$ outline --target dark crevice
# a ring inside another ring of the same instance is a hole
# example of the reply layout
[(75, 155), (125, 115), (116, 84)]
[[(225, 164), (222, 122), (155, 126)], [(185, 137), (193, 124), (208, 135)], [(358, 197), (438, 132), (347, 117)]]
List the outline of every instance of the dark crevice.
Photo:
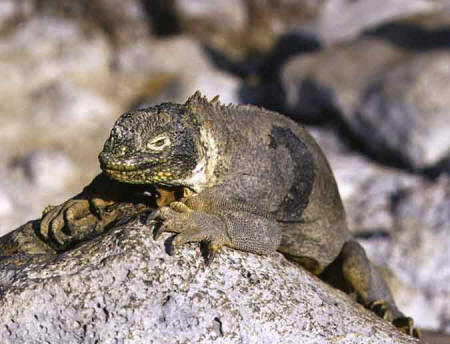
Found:
[(105, 315), (105, 322), (108, 322), (110, 317), (109, 311), (108, 311), (106, 307), (103, 307), (102, 309)]
[(164, 306), (170, 301), (171, 297), (169, 294), (163, 301), (162, 304), (162, 306)]
[(408, 190), (402, 189), (400, 189), (393, 193), (390, 197), (390, 209), (389, 209), (391, 214), (396, 215), (398, 212), (398, 208), (401, 203), (406, 199), (409, 194)]
[(174, 8), (174, 4), (172, 0), (141, 0), (144, 9), (152, 24), (153, 33), (159, 36), (170, 36), (178, 34), (182, 31), (181, 30), (178, 18), (176, 16)]
[(375, 228), (368, 231), (358, 232), (354, 232), (352, 236), (356, 239), (369, 240), (386, 239), (390, 239), (391, 238), (391, 234), (386, 230), (382, 228), (378, 229), (375, 229)]
[(214, 318), (215, 326), (219, 330), (220, 336), (224, 336), (223, 327), (223, 325), (221, 321), (218, 317), (216, 317)]
[(450, 26), (445, 26), (434, 29), (428, 29), (409, 23), (390, 23), (364, 33), (365, 36), (380, 38), (388, 41), (404, 48), (418, 52), (439, 49), (450, 49)]

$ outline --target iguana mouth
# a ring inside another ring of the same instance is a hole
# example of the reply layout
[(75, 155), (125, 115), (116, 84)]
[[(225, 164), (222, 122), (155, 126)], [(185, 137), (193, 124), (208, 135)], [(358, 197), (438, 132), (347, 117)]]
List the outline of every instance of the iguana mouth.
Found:
[(132, 174), (145, 172), (149, 172), (153, 167), (157, 165), (156, 163), (147, 163), (136, 165), (131, 165), (117, 164), (111, 163), (107, 164), (105, 163), (101, 163), (100, 166), (102, 170), (107, 171), (114, 173), (125, 174)]
[(126, 170), (128, 171), (123, 170), (119, 170), (106, 168), (102, 168), (102, 171), (106, 174), (116, 179), (121, 179), (125, 178), (130, 179), (134, 179), (134, 177), (145, 175), (144, 174), (148, 171), (144, 170)]
[(145, 172), (149, 172), (154, 166), (158, 165), (158, 161), (155, 160), (147, 162), (139, 162), (137, 158), (132, 158), (120, 160), (111, 157), (109, 154), (101, 153), (99, 157), (100, 166), (102, 170), (112, 174), (133, 174)]
[(154, 170), (150, 169), (144, 169), (124, 170), (112, 169), (104, 167), (103, 166), (102, 170), (105, 175), (114, 180), (121, 182), (132, 184), (147, 184), (155, 181)]

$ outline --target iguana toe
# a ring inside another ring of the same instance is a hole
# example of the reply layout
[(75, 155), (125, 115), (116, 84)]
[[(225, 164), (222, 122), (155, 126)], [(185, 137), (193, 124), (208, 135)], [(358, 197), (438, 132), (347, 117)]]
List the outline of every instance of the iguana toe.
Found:
[(178, 233), (171, 238), (168, 246), (169, 254), (172, 254), (175, 248), (191, 242), (202, 242), (207, 243), (207, 253), (204, 257), (207, 264), (212, 260), (216, 251), (221, 247), (225, 245), (231, 245), (231, 241), (227, 233), (225, 225), (221, 219), (213, 215), (193, 210), (181, 202), (174, 202), (168, 207), (162, 207), (159, 212), (155, 221), (154, 219), (154, 238), (158, 239), (163, 232)]
[(397, 327), (398, 329), (407, 334), (416, 338), (420, 339), (422, 336), (420, 329), (414, 327), (414, 322), (412, 318), (408, 317), (398, 317), (392, 321), (393, 325)]
[(383, 300), (376, 300), (370, 304), (369, 309), (371, 310), (380, 317), (390, 322), (394, 321), (393, 320), (393, 315), (391, 307), (388, 303)]
[(204, 258), (205, 262), (206, 266), (210, 265), (216, 255), (216, 252), (223, 246), (213, 242), (204, 242), (206, 243), (205, 247), (202, 251), (202, 254)]

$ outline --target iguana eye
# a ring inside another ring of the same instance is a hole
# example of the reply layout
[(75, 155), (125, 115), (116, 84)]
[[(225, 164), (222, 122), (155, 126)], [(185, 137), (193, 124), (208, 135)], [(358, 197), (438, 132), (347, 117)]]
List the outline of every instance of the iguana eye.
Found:
[(167, 146), (170, 145), (170, 141), (168, 137), (166, 136), (158, 136), (147, 143), (147, 149), (154, 150), (158, 151), (163, 149)]

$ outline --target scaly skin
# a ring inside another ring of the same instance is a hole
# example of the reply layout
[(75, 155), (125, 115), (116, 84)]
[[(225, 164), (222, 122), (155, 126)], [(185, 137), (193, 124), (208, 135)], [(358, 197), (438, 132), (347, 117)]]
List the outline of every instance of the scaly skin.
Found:
[[(259, 254), (267, 254), (277, 250), (333, 285), (356, 295), (358, 301), (411, 335), (418, 335), (410, 320), (397, 309), (382, 276), (369, 262), (361, 246), (351, 239), (346, 223), (344, 210), (332, 172), (324, 155), (315, 141), (302, 127), (280, 114), (252, 106), (224, 106), (215, 99), (209, 101), (196, 92), (185, 104), (166, 104), (122, 115), (115, 124), (99, 158), (103, 173), (78, 197), (45, 213), (40, 228), (41, 235), (63, 249), (73, 242), (100, 232), (111, 219), (122, 215), (114, 210), (116, 205), (131, 199), (132, 190), (145, 191), (151, 186), (160, 189), (159, 210), (152, 216), (158, 225), (155, 231), (155, 238), (164, 232), (176, 233), (172, 242), (174, 247), (190, 242), (206, 242), (209, 247), (209, 261), (220, 247), (226, 246)], [(79, 234), (74, 224), (75, 220), (89, 222)], [(112, 207), (112, 216), (102, 210)], [(93, 219), (91, 215), (93, 211), (101, 215)]]

